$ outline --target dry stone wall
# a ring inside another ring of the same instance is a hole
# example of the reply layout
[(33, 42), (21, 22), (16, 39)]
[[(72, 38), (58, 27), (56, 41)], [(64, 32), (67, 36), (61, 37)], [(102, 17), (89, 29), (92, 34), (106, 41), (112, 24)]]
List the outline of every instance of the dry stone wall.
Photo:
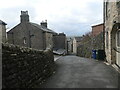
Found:
[(36, 85), (41, 83), (41, 82), (52, 74), (55, 68), (54, 62), (54, 58), (53, 54), (51, 50), (41, 51), (33, 49), (22, 47), (6, 44), (2, 44), (2, 88), (30, 88), (36, 86)]

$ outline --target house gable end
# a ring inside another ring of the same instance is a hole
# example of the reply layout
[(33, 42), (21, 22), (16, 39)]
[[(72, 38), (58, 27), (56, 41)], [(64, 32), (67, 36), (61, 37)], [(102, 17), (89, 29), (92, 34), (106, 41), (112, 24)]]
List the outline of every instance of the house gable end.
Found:
[(14, 30), (18, 30), (16, 28), (20, 27), (21, 24), (19, 24), (17, 25), (7, 32), (8, 34), (12, 32), (14, 32)]

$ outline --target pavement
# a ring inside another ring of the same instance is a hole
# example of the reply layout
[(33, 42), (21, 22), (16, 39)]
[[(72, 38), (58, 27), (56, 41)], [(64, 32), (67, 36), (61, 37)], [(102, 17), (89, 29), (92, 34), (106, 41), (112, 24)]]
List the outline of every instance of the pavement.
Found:
[(63, 56), (58, 55), (54, 55), (54, 61), (58, 60), (58, 59)]
[(118, 88), (118, 76), (120, 79), (120, 73), (119, 73), (110, 65), (106, 65), (103, 61), (99, 61), (91, 59), (83, 58), (71, 55), (67, 56), (63, 56), (61, 57), (56, 61), (55, 62), (57, 66), (56, 68), (56, 72), (43, 83), (36, 88)]

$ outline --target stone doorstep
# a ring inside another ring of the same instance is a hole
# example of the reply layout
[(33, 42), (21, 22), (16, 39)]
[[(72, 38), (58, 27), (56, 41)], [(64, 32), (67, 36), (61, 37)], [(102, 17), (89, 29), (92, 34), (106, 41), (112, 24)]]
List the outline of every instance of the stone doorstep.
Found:
[(120, 69), (116, 64), (112, 64), (112, 68), (113, 66), (120, 74)]
[(111, 65), (109, 63), (105, 61), (104, 63), (107, 65)]
[(107, 65), (111, 65), (114, 69), (120, 73), (120, 68), (115, 64), (110, 64), (107, 62), (103, 62)]

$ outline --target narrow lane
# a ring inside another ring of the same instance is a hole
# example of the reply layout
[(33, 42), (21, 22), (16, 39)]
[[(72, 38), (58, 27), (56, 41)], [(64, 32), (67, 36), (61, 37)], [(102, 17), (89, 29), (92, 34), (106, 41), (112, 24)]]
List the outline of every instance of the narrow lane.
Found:
[(117, 88), (118, 86), (118, 72), (112, 67), (103, 63), (103, 61), (98, 61), (90, 59), (83, 58), (75, 56), (64, 56), (60, 58), (56, 61), (57, 66), (55, 74), (54, 74), (42, 84), (38, 87), (41, 88)]

